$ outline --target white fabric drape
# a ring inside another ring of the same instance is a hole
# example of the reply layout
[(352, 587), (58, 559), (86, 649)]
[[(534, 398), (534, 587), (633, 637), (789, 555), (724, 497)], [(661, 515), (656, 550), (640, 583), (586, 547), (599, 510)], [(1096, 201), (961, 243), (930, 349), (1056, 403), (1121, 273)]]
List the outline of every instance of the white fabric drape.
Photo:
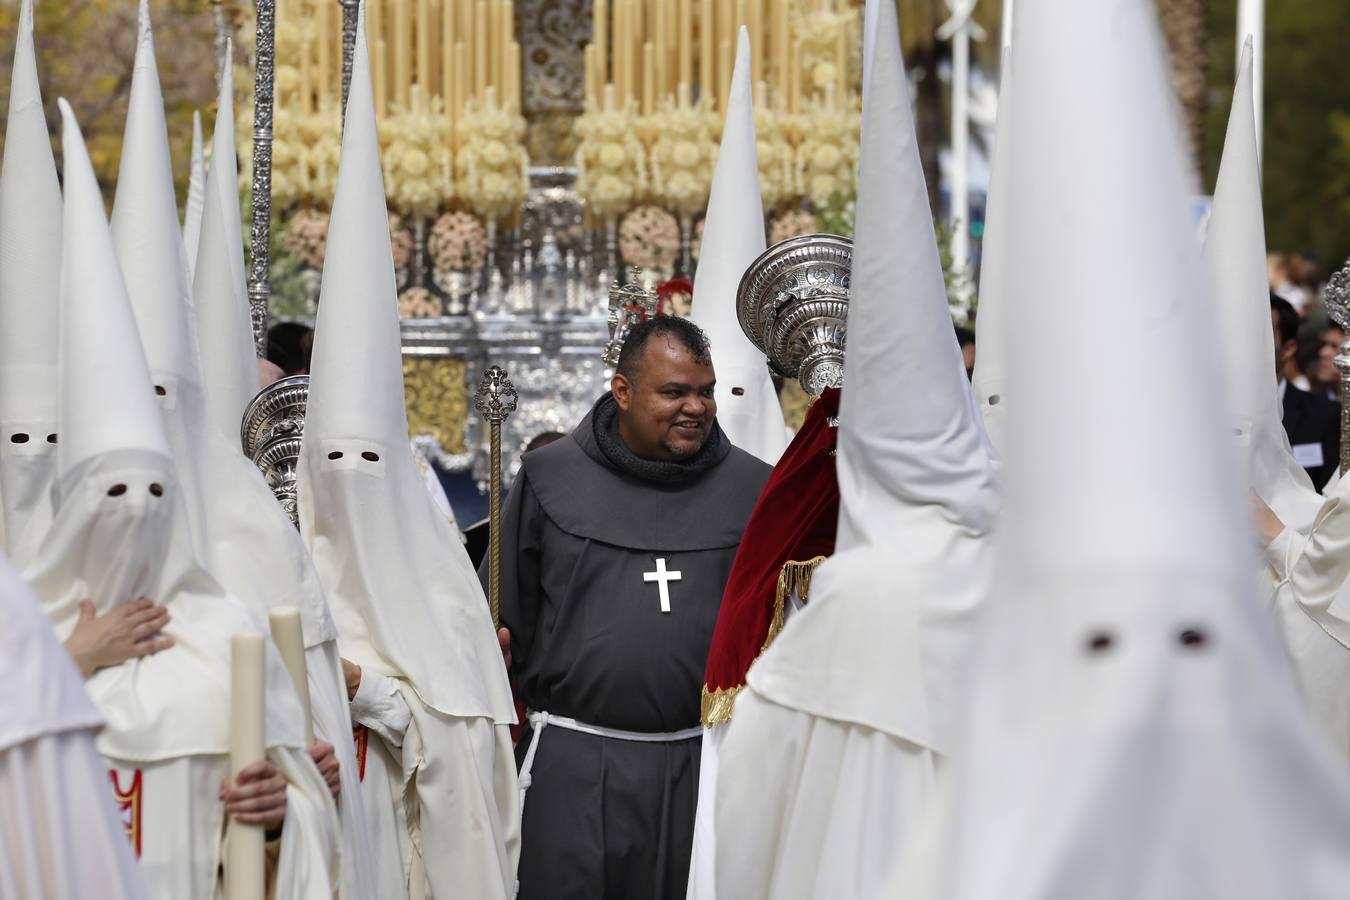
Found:
[[(935, 795), (938, 758), (930, 749), (870, 728), (801, 713), (765, 700), (751, 689), (740, 692), (731, 728), (720, 752), (727, 762), (718, 788), (717, 813), (720, 820), (759, 824), (738, 831), (716, 860), (718, 896), (746, 900), (831, 900), (838, 897), (874, 897), (886, 881), (900, 852), (930, 810)], [(761, 741), (747, 738), (757, 734), (775, 735), (777, 751), (765, 754)]]
[(99, 755), (87, 730), (48, 733), (0, 751), (0, 899), (5, 900), (81, 900), (95, 896), (104, 900), (145, 900), (149, 897), (109, 794), (107, 765)]
[(0, 554), (0, 682), (8, 687), (0, 695), (0, 900), (75, 900), (96, 896), (113, 900), (143, 900), (147, 895), (109, 797), (106, 766), (94, 747), (94, 735), (103, 720), (83, 689), (81, 678), (65, 649), (57, 641), (33, 594)]

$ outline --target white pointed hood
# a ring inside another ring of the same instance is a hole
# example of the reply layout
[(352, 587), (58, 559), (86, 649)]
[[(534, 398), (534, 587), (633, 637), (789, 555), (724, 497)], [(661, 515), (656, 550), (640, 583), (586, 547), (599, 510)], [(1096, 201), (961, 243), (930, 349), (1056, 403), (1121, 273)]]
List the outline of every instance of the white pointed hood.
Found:
[(56, 466), (57, 336), (61, 234), (61, 196), (42, 103), (34, 53), (32, 0), (24, 0), (21, 9), (10, 88), (10, 103), (0, 178), (0, 507), (0, 545), (19, 566), (27, 560), (51, 519), (49, 491)]
[(111, 220), (115, 246), (155, 383), (172, 394), (174, 382), (194, 366), (191, 354), (194, 343), (187, 331), (186, 305), (190, 297), (181, 232), (178, 223), (170, 151), (147, 0), (141, 1), (138, 25), (138, 43), (131, 84), (120, 166)]
[(63, 222), (62, 304), (60, 338), (60, 441), (58, 445), (59, 470), (62, 478), (87, 461), (112, 451), (139, 450), (169, 458), (171, 453), (163, 419), (154, 396), (149, 370), (105, 217), (102, 197), (72, 112), (62, 100), (65, 195)]
[(939, 507), (952, 523), (984, 531), (994, 508), (988, 454), (951, 319), (907, 90), (894, 78), (903, 71), (895, 15), (872, 4), (867, 7), (863, 127), (844, 382), (841, 399), (837, 465), (841, 502), (837, 548), (841, 550), (875, 540), (916, 511)]
[(212, 169), (206, 180), (200, 239), (193, 282), (199, 353), (210, 415), (221, 434), (237, 441), (243, 412), (259, 387), (245, 276), (234, 127), (232, 78), (221, 80), (218, 108), (213, 136)]
[[(1008, 410), (999, 562), (984, 642), (975, 659), (968, 729), (955, 757), (953, 789), (937, 850), (928, 854), (935, 876), (921, 889), (902, 884), (890, 896), (948, 900), (1113, 900), (1210, 896), (1237, 899), (1339, 896), (1350, 873), (1350, 800), (1345, 777), (1308, 730), (1284, 655), (1252, 584), (1254, 546), (1224, 415), (1218, 349), (1212, 343), (1203, 272), (1193, 233), (1182, 130), (1154, 5), (1133, 0), (1044, 0), (1017, 5), (1014, 65), (1017, 89), (1006, 271), (1009, 382), (1019, 401)], [(1082, 340), (1084, 321), (1104, 340)]]
[(1251, 38), (1247, 39), (1241, 55), (1221, 164), (1219, 168), (1204, 249), (1220, 332), (1240, 464), (1249, 484), (1286, 525), (1305, 532), (1310, 528), (1323, 502), (1304, 469), (1295, 462), (1283, 424), (1275, 373), (1274, 343), (1265, 260), (1266, 252), (1253, 98)]
[(866, 726), (944, 754), (953, 744), (957, 689), (975, 618), (986, 594), (991, 555), (989, 533), (997, 502), (987, 450), (950, 316), (910, 106), (894, 2), (870, 0), (866, 8), (865, 75), (858, 199), (837, 459), (841, 509), (835, 555), (820, 566), (813, 579), (811, 603), (794, 618), (747, 674), (749, 687), (779, 705)]
[(1013, 117), (1013, 75), (1010, 50), (1004, 50), (989, 188), (987, 198), (976, 324), (977, 350), (972, 381), (988, 436), (996, 453), (1001, 449), (1003, 441), (1003, 420), (1007, 403), (1005, 353), (1004, 260), (1008, 223), (1006, 195), (1011, 187), (1008, 183), (1012, 176), (1008, 159)]
[[(204, 143), (200, 111), (194, 109), (189, 178), (187, 196), (184, 212), (183, 237), (188, 265), (189, 280), (194, 276), (198, 244), (200, 236), (205, 194), (207, 172), (204, 155)], [(224, 78), (224, 82), (232, 82), (231, 78)]]
[(405, 677), (426, 705), (445, 715), (492, 718), (501, 724), (515, 719), (504, 667), (484, 595), (460, 540), (433, 504), (415, 465), (408, 438), (396, 289), (366, 39), (358, 28), (337, 185), (332, 207), (315, 338), (298, 489), (300, 523), (339, 626), (344, 656), (377, 673)]
[(739, 326), (735, 296), (743, 273), (766, 249), (763, 207), (760, 188), (750, 66), (751, 50), (747, 28), (740, 29), (728, 105), (705, 221), (701, 255), (695, 276), (690, 317), (709, 337), (717, 379), (718, 421), (732, 443), (773, 466), (787, 446), (788, 437), (781, 409), (763, 353), (755, 348)]

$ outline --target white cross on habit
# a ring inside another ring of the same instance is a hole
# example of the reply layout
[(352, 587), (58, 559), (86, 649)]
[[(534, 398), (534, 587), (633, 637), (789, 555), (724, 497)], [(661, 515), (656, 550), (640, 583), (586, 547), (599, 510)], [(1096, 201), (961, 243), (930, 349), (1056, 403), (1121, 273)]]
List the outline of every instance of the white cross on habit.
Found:
[(655, 582), (659, 584), (660, 601), (662, 613), (671, 613), (669, 586), (669, 582), (682, 580), (682, 572), (675, 570), (666, 570), (666, 558), (656, 558), (656, 571), (643, 573), (644, 582), (649, 583)]

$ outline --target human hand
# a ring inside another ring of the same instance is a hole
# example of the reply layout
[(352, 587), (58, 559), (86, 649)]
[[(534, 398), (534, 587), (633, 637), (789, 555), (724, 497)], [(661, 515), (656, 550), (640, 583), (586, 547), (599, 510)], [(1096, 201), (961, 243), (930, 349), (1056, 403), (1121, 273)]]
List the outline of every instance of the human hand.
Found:
[(337, 800), (340, 790), (340, 782), (339, 778), (340, 764), (336, 757), (334, 747), (330, 744), (317, 738), (309, 748), (309, 753), (328, 786), (333, 797)]
[(120, 605), (99, 616), (92, 601), (88, 599), (81, 601), (76, 626), (64, 645), (86, 679), (99, 669), (117, 665), (129, 659), (147, 656), (173, 646), (173, 639), (159, 634), (171, 620), (168, 610), (143, 597), (129, 603)]
[(222, 782), (218, 798), (225, 802), (225, 812), (241, 824), (261, 826), (271, 832), (283, 825), (286, 808), (286, 780), (268, 760), (262, 759), (246, 767), (237, 774), (232, 788), (228, 778)]
[(1284, 530), (1284, 524), (1256, 492), (1249, 489), (1248, 496), (1250, 508), (1256, 524), (1259, 537), (1263, 546), (1268, 546), (1274, 542)]
[(362, 672), (361, 667), (345, 658), (341, 658), (341, 660), (349, 702), (354, 699), (361, 682), (361, 676)]
[(509, 629), (503, 627), (498, 629), (497, 635), (503, 658), (508, 671), (510, 669), (512, 661), (512, 656), (510, 647), (511, 637)]

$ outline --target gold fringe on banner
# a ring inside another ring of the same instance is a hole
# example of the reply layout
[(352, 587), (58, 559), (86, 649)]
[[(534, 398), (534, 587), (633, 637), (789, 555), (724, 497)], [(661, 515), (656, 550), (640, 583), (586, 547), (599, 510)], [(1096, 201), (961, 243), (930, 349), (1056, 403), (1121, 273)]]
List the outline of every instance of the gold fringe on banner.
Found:
[[(785, 623), (787, 601), (795, 591), (799, 601), (804, 604), (808, 602), (811, 582), (815, 569), (828, 557), (819, 556), (807, 561), (787, 561), (780, 572), (775, 594), (774, 613), (765, 639), (756, 658), (762, 655), (782, 629)], [(735, 699), (743, 685), (711, 690), (705, 685), (702, 692), (701, 715), (703, 726), (708, 727), (730, 720)]]

